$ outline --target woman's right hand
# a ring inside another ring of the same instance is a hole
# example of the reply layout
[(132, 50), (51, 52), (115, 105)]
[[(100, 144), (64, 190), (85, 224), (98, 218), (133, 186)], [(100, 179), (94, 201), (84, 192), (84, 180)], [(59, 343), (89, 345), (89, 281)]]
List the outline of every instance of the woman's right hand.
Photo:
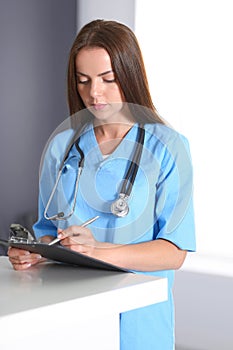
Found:
[(10, 247), (7, 254), (12, 265), (15, 270), (25, 270), (32, 266), (32, 265), (36, 265), (38, 263), (47, 260), (43, 258), (42, 259), (41, 255), (35, 253), (31, 253), (28, 251), (21, 249)]

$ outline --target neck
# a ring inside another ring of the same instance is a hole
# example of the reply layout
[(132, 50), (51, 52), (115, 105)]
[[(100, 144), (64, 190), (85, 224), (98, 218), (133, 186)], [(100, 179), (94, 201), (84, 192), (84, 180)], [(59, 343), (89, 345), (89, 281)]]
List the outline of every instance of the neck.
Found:
[(135, 124), (132, 122), (128, 122), (126, 123), (113, 123), (109, 124), (98, 123), (94, 123), (95, 132), (97, 139), (99, 136), (99, 138), (107, 140), (111, 139), (122, 139), (132, 127)]
[(113, 124), (104, 124), (98, 125), (95, 127), (95, 131), (96, 139), (99, 145), (100, 151), (101, 149), (102, 154), (111, 154), (117, 147), (128, 132), (132, 127), (134, 123), (123, 124), (121, 123), (115, 123)]

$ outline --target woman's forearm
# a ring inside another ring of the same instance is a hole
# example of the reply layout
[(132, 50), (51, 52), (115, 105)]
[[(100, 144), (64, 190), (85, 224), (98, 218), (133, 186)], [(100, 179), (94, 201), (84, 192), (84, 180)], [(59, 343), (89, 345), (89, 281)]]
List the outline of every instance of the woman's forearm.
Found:
[(182, 265), (185, 259), (187, 252), (178, 248), (177, 246), (170, 242), (162, 239), (152, 241), (143, 243), (124, 245), (120, 245), (104, 244), (95, 249), (94, 253), (94, 257), (103, 260), (107, 262), (127, 269), (141, 271), (154, 271), (158, 270), (179, 269)]

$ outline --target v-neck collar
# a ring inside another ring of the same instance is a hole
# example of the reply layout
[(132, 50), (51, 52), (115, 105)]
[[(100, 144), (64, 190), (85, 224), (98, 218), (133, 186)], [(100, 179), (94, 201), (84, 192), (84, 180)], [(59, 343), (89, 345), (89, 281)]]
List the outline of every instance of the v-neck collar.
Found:
[[(97, 167), (101, 164), (105, 164), (107, 162), (112, 160), (112, 159), (125, 157), (127, 158), (131, 156), (130, 145), (136, 141), (137, 137), (138, 127), (138, 123), (135, 123), (132, 127), (127, 133), (112, 153), (105, 159), (101, 151), (97, 140), (94, 132), (94, 128), (92, 123), (88, 123), (83, 131), (81, 136), (79, 140), (79, 145), (85, 156), (85, 164), (88, 164), (91, 168), (92, 166)], [(78, 154), (76, 147), (72, 148), (73, 153)]]
[[(113, 152), (108, 155), (108, 158), (113, 158), (119, 154), (120, 152), (122, 155), (122, 151), (124, 148), (124, 140), (136, 140), (138, 125), (136, 122), (129, 130), (114, 150)], [(101, 151), (94, 131), (94, 127), (92, 124), (89, 135), (90, 139), (89, 139), (92, 144), (95, 148), (98, 154), (99, 159), (103, 161), (105, 159), (104, 155)]]

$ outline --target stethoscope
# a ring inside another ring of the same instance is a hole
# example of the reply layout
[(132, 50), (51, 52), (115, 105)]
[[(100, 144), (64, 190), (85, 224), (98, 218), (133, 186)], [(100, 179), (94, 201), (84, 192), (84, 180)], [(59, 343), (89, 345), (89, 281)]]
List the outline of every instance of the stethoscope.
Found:
[[(44, 215), (45, 219), (50, 220), (66, 220), (72, 216), (75, 210), (77, 199), (78, 190), (81, 174), (84, 166), (84, 162), (85, 158), (83, 152), (79, 146), (79, 139), (81, 138), (75, 135), (71, 141), (66, 149), (64, 156), (59, 168), (57, 177), (53, 188), (44, 211)], [(59, 183), (63, 170), (66, 161), (69, 155), (69, 153), (74, 144), (80, 156), (80, 159), (78, 165), (78, 169), (75, 182), (75, 186), (73, 204), (69, 213), (65, 216), (64, 212), (60, 212), (52, 216), (47, 215), (50, 206), (53, 199)], [(119, 198), (111, 204), (111, 211), (115, 216), (120, 217), (124, 217), (128, 214), (129, 210), (129, 206), (128, 202), (135, 180), (138, 170), (141, 158), (143, 147), (145, 135), (145, 129), (141, 123), (138, 127), (135, 149), (132, 160), (130, 161), (128, 169), (123, 179), (122, 185), (119, 192)], [(77, 133), (80, 135), (81, 132)]]

